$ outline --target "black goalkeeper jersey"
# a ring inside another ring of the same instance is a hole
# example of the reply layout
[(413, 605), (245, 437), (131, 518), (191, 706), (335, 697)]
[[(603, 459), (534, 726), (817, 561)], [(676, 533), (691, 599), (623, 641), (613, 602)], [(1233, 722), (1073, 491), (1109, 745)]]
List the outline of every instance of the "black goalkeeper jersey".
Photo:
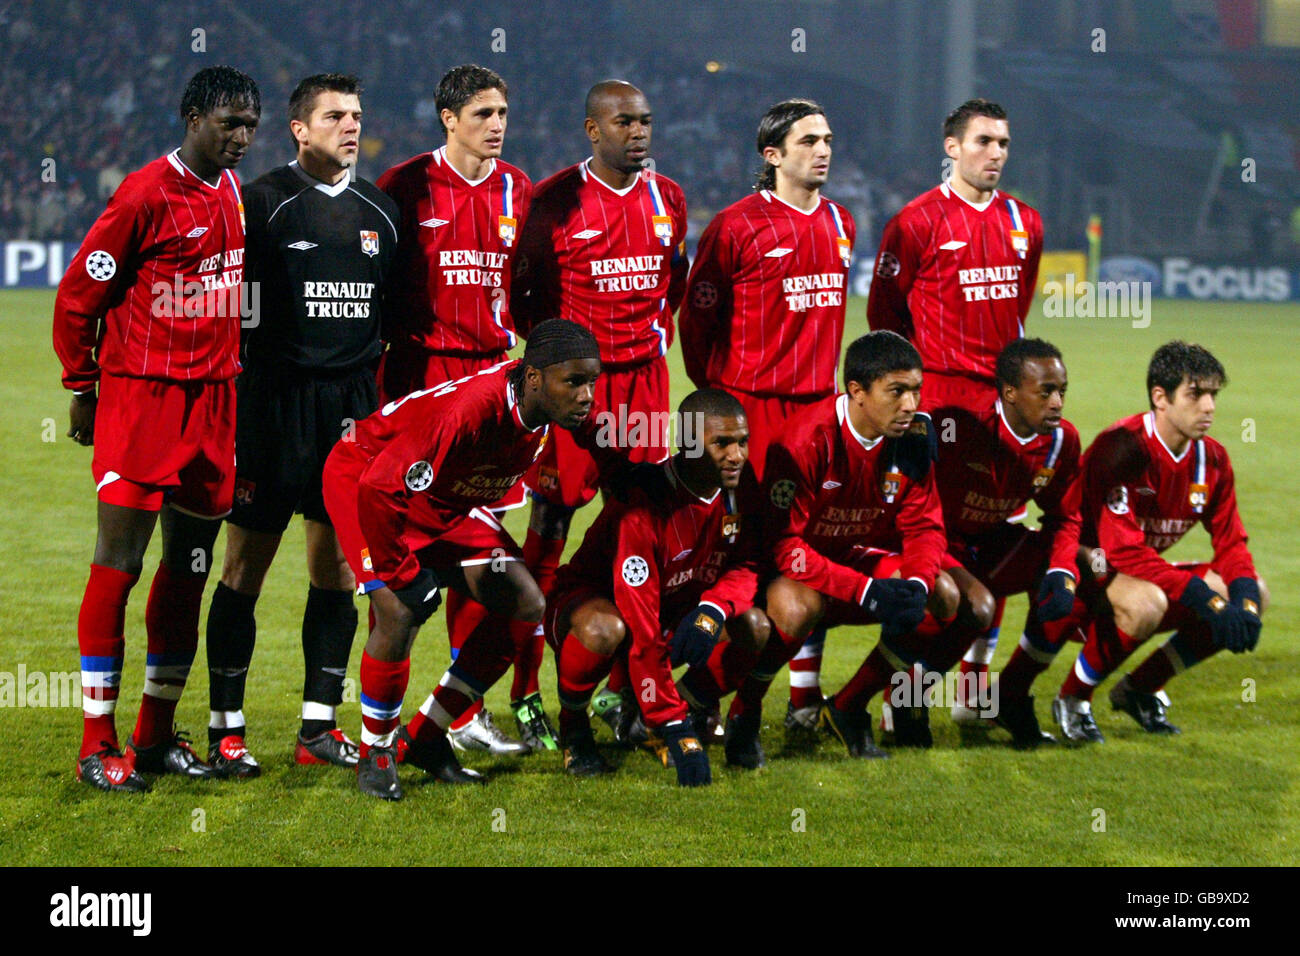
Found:
[(246, 282), (259, 284), (247, 291), (256, 308), (256, 322), (246, 317), (242, 345), (246, 367), (270, 371), (287, 369), (335, 374), (377, 359), (383, 349), (380, 339), (382, 290), (396, 249), (399, 210), (393, 200), (363, 179), (346, 179), (331, 187), (307, 175), (295, 162), (266, 174), (243, 189), (246, 223)]

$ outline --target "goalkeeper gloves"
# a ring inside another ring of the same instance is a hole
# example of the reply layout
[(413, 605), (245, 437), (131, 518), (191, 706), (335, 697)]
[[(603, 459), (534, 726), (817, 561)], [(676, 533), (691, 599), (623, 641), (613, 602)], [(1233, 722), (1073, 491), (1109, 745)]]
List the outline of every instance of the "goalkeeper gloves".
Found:
[(659, 731), (673, 759), (679, 785), (691, 787), (708, 785), (712, 783), (710, 764), (703, 745), (696, 735), (691, 718), (687, 716), (681, 720), (662, 726)]
[(1210, 626), (1213, 640), (1216, 646), (1238, 654), (1246, 650), (1249, 639), (1249, 630), (1247, 624), (1247, 612), (1240, 607), (1230, 603), (1213, 591), (1205, 581), (1198, 577), (1193, 577), (1182, 594), (1180, 602), (1192, 610)]
[(1245, 649), (1253, 651), (1257, 645), (1262, 627), (1261, 617), (1262, 603), (1258, 583), (1254, 578), (1240, 577), (1229, 583), (1229, 594), (1231, 603), (1243, 611), (1247, 633)]
[(1073, 577), (1064, 571), (1054, 570), (1048, 572), (1043, 578), (1037, 597), (1038, 618), (1042, 622), (1056, 621), (1066, 617), (1072, 609), (1075, 597), (1076, 583)]
[(918, 581), (889, 578), (884, 579), (874, 578), (864, 592), (862, 606), (879, 620), (885, 629), (897, 634), (909, 633), (921, 623), (924, 617), (927, 594), (925, 587)]
[(721, 635), (725, 617), (720, 610), (709, 604), (701, 603), (698, 607), (688, 613), (678, 625), (670, 642), (670, 660), (673, 668), (684, 664), (696, 665), (706, 662)]
[(392, 589), (394, 594), (413, 614), (412, 625), (418, 627), (427, 621), (436, 611), (441, 604), (440, 583), (437, 577), (431, 569), (421, 568), (419, 573), (413, 581), (404, 587)]

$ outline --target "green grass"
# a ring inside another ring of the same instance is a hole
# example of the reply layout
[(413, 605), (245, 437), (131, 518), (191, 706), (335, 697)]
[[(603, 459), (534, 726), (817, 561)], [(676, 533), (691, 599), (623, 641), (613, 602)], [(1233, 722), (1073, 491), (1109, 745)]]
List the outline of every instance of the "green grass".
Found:
[[(717, 753), (713, 788), (686, 792), (645, 754), (609, 753), (622, 767), (612, 778), (577, 782), (563, 774), (553, 754), (509, 762), (476, 757), (466, 762), (491, 774), (490, 786), (465, 790), (418, 783), (418, 771), (403, 774), (408, 798), (393, 806), (359, 796), (347, 772), (291, 764), (302, 668), (298, 630), (306, 586), (301, 525), (291, 526), (259, 607), (259, 640), (249, 686), (250, 744), (265, 768), (262, 779), (244, 784), (191, 784), (167, 777), (143, 798), (103, 795), (74, 782), (80, 709), (0, 708), (0, 863), (49, 865), (580, 864), (889, 864), (1280, 865), (1300, 862), (1297, 729), (1300, 670), (1293, 599), (1300, 573), (1293, 543), (1297, 492), (1293, 438), (1300, 424), (1292, 389), (1300, 343), (1300, 307), (1156, 302), (1150, 328), (1134, 330), (1127, 320), (1030, 318), (1029, 329), (1061, 346), (1073, 380), (1065, 412), (1089, 442), (1100, 428), (1145, 406), (1143, 383), (1147, 359), (1159, 343), (1180, 336), (1203, 342), (1224, 360), (1233, 383), (1221, 396), (1215, 433), (1233, 456), (1243, 517), (1274, 600), (1257, 654), (1217, 657), (1170, 684), (1181, 738), (1149, 739), (1127, 718), (1098, 707), (1104, 747), (1023, 754), (1009, 750), (999, 732), (985, 745), (963, 745), (944, 714), (934, 715), (936, 748), (882, 762), (852, 762), (826, 741), (812, 754), (783, 751), (784, 673), (768, 697), (768, 769), (754, 774), (727, 771)], [(65, 438), (67, 405), (48, 334), (52, 292), (0, 293), (0, 433), (4, 455), (0, 545), (5, 623), (0, 672), (76, 670), (76, 618), (95, 532), (89, 452)], [(145, 580), (134, 592), (127, 619), (128, 648), (118, 725), (125, 737), (133, 724), (143, 675)], [(448, 663), (441, 619), (416, 642), (406, 713), (413, 712)], [(874, 629), (840, 629), (828, 639), (824, 686), (832, 690), (848, 677), (875, 640)], [(177, 719), (202, 741), (207, 717), (205, 658), (201, 648)], [(1024, 602), (1016, 599), (1009, 608), (994, 670), (1005, 664), (1019, 634)], [(1040, 718), (1074, 655), (1072, 647), (1037, 684)], [(1198, 529), (1171, 556), (1189, 558), (1209, 553), (1208, 538)], [(355, 736), (360, 717), (357, 703), (342, 705), (341, 724)], [(851, 303), (849, 337), (865, 332), (862, 301)], [(498, 685), (488, 703), (508, 720), (506, 687)], [(674, 401), (688, 389), (674, 348)], [(596, 513), (591, 507), (578, 514), (571, 549)], [(543, 692), (554, 708), (553, 667), (543, 670)], [(1257, 701), (1241, 701), (1246, 679), (1255, 681)], [(1106, 832), (1094, 832), (1095, 809), (1106, 811)], [(509, 524), (518, 538), (525, 515), (515, 512)], [(48, 418), (58, 439), (42, 441)], [(145, 568), (158, 562), (157, 539)]]

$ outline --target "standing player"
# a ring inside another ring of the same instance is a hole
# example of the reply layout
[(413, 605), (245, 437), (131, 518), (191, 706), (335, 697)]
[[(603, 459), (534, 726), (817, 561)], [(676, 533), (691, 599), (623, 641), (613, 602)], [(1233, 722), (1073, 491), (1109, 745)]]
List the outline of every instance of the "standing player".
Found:
[[(1042, 246), (1042, 222), (1037, 210), (997, 189), (1008, 155), (1010, 137), (1006, 111), (999, 104), (976, 98), (951, 111), (943, 124), (943, 146), (951, 172), (943, 183), (912, 200), (885, 226), (867, 306), (870, 328), (894, 330), (912, 341), (922, 356), (926, 384), (921, 407), (943, 428), (942, 408), (953, 406), (979, 414), (996, 398), (995, 361), (1002, 348), (1024, 334), (1024, 323), (1034, 294)], [(961, 669), (983, 680), (996, 645), (996, 619), (989, 635), (976, 640)], [(803, 665), (812, 673), (808, 693), (816, 694), (820, 655)]]
[[(514, 256), (531, 201), (533, 184), (521, 170), (500, 159), (507, 125), (507, 84), (496, 72), (476, 65), (461, 65), (442, 76), (434, 98), (447, 139), (444, 147), (415, 157), (385, 172), (376, 184), (399, 205), (402, 233), (389, 290), (384, 337), (389, 345), (378, 372), (381, 401), (390, 402), (414, 391), (466, 376), (505, 360), (516, 339), (509, 304)], [(528, 746), (506, 737), (476, 706), (454, 736), (464, 746), (501, 753), (528, 753)], [(448, 599), (448, 626), (453, 655), (483, 615), (481, 608), (463, 615), (458, 594)], [(517, 633), (522, 648), (534, 647), (534, 635)]]
[(587, 709), (595, 685), (608, 673), (621, 646), (627, 646), (631, 686), (655, 690), (638, 695), (646, 724), (668, 747), (681, 785), (702, 785), (712, 781), (708, 759), (696, 733), (701, 731), (672, 680), (673, 666), (704, 663), (717, 646), (752, 663), (767, 640), (771, 628), (762, 610), (754, 607), (759, 559), (758, 484), (747, 464), (747, 428), (742, 407), (732, 395), (718, 390), (700, 390), (689, 395), (679, 407), (679, 417), (697, 422), (698, 449), (682, 450), (662, 466), (674, 491), (670, 498), (657, 502), (635, 493), (629, 503), (610, 501), (590, 529), (574, 559), (559, 572), (546, 617), (548, 639), (556, 650), (565, 770), (584, 777), (610, 771), (594, 745)]
[[(1077, 430), (1061, 414), (1069, 381), (1060, 353), (1050, 342), (1021, 337), (1000, 351), (995, 368), (1000, 393), (976, 414), (954, 406), (944, 410), (936, 475), (949, 547), (943, 566), (963, 595), (957, 618), (943, 631), (925, 662), (939, 674), (951, 667), (978, 635), (985, 632), (1000, 614), (1007, 596), (1028, 592), (1033, 601), (1026, 633), (1066, 616), (1072, 608), (1080, 572), (1076, 566), (1079, 532), (1077, 491), (1070, 493), (1079, 470), (1080, 442)], [(1000, 702), (994, 719), (1011, 733), (1016, 747), (1030, 748), (1052, 738), (1039, 730), (1031, 698), (1021, 695)], [(892, 708), (896, 744), (929, 746), (928, 719), (924, 708)], [(1039, 532), (1007, 519), (1033, 499), (1044, 513)], [(965, 687), (967, 698), (979, 697)]]
[[(682, 349), (686, 370), (697, 387), (721, 387), (736, 396), (745, 408), (750, 428), (751, 459), (761, 478), (768, 446), (792, 414), (835, 394), (845, 318), (847, 279), (857, 232), (848, 209), (820, 195), (829, 173), (832, 133), (823, 110), (811, 100), (793, 99), (772, 105), (760, 122), (756, 147), (764, 162), (757, 183), (758, 191), (719, 213), (701, 236), (681, 317)], [(821, 702), (815, 671), (825, 633), (817, 630), (791, 666), (792, 697), (786, 725), (813, 725)]]
[[(1159, 650), (1113, 687), (1111, 705), (1130, 714), (1147, 732), (1177, 734), (1157, 693), (1170, 678), (1226, 647), (1234, 653), (1253, 650), (1259, 638), (1267, 596), (1257, 575), (1237, 507), (1233, 472), (1225, 447), (1206, 435), (1213, 422), (1216, 395), (1228, 379), (1221, 363), (1204, 348), (1175, 340), (1160, 347), (1152, 356), (1146, 380), (1151, 411), (1121, 420), (1100, 434), (1085, 454), (1081, 479), (1082, 544), (1100, 549), (1105, 560), (1096, 576), (1104, 595), (1088, 594), (1090, 617), (1085, 645), (1053, 704), (1053, 716), (1069, 742), (1104, 742), (1089, 705), (1095, 688), (1153, 633), (1177, 631)], [(1048, 666), (1064, 637), (1045, 626), (1043, 641), (1022, 644), (1002, 675), (1004, 700), (1014, 673), (1017, 693)], [(1210, 533), (1214, 554), (1210, 562), (1173, 565), (1159, 556), (1199, 523)]]
[(378, 406), (374, 370), (380, 354), (381, 292), (397, 245), (397, 210), (391, 199), (366, 181), (351, 178), (360, 140), (361, 110), (357, 77), (323, 73), (301, 80), (289, 99), (289, 127), (297, 145), (297, 159), (250, 184), (245, 192), (248, 228), (246, 281), (260, 286), (261, 321), (245, 334), (245, 369), (238, 379), (237, 478), (222, 575), (213, 597), (207, 624), (211, 709), (208, 759), (224, 776), (255, 777), (260, 769), (245, 745), (244, 690), (256, 634), (254, 608), (284, 532), (295, 510), (303, 513), (310, 585), (301, 629), (305, 669), (301, 722), (294, 759), (301, 763), (355, 766), (357, 749), (334, 722), (358, 617), (351, 596), (356, 583), (342, 554), (321, 497), (321, 470), (334, 443)]
[[(362, 591), (370, 596), (374, 624), (361, 661), (362, 736), (357, 781), (362, 792), (385, 799), (399, 799), (397, 732), (409, 671), (409, 652), (419, 626), (438, 608), (443, 584), (465, 590), (492, 612), (472, 632), (439, 686), (403, 734), (404, 760), (450, 782), (468, 782), (478, 777), (460, 767), (444, 734), (452, 720), (478, 700), (507, 669), (514, 655), (507, 621), (540, 623), (545, 598), (521, 562), (518, 547), (488, 508), (516, 485), (537, 456), (553, 425), (582, 430), (585, 446), (598, 449), (595, 427), (590, 420), (599, 368), (598, 347), (588, 331), (564, 320), (552, 320), (535, 328), (522, 359), (400, 398), (358, 424), (355, 441), (339, 441), (326, 462), (323, 481), (324, 497), (340, 543)], [(598, 450), (608, 473), (617, 465), (617, 453)]]
[[(773, 635), (733, 700), (727, 720), (727, 762), (752, 769), (765, 761), (759, 742), (762, 697), (775, 674), (797, 651), (814, 628), (882, 622), (881, 642), (841, 693), (822, 707), (820, 721), (843, 741), (854, 757), (883, 756), (872, 742), (866, 702), (917, 656), (913, 632), (925, 616), (927, 604), (938, 619), (950, 620), (958, 605), (955, 584), (938, 569), (944, 546), (942, 515), (932, 469), (934, 437), (927, 417), (916, 414), (922, 377), (919, 357), (912, 346), (894, 333), (878, 332), (857, 339), (847, 350), (844, 366), (845, 391), (793, 416), (769, 449), (764, 480), (765, 528), (778, 576), (766, 589), (766, 605)], [(708, 685), (702, 672), (696, 684), (694, 668), (683, 684), (697, 700)], [(731, 688), (717, 685), (708, 696), (715, 699)], [(721, 667), (708, 668), (714, 681)]]
[[(669, 381), (666, 354), (674, 336), (673, 316), (682, 299), (688, 263), (683, 249), (687, 225), (685, 197), (677, 183), (644, 166), (650, 149), (652, 114), (643, 92), (625, 81), (604, 80), (587, 93), (585, 131), (592, 145), (592, 157), (539, 183), (522, 238), (511, 309), (522, 331), (549, 317), (562, 316), (593, 330), (602, 352), (601, 402), (612, 414), (616, 441), (634, 461), (661, 462), (667, 455)], [(544, 450), (531, 478), (533, 510), (524, 550), (525, 560), (543, 592), (548, 593), (566, 541), (573, 511), (591, 501), (598, 487), (596, 466), (590, 455), (578, 448), (569, 434), (561, 429)], [(553, 746), (537, 690), (537, 671), (542, 655), (539, 648), (516, 665), (512, 701), (522, 736), (536, 747)]]
[[(205, 777), (213, 775), (172, 724), (197, 645), (200, 604), (220, 519), (230, 510), (234, 483), (235, 398), (244, 243), (243, 205), (234, 169), (250, 146), (260, 115), (260, 93), (252, 78), (227, 66), (200, 70), (187, 84), (179, 109), (186, 133), (180, 148), (127, 176), (87, 235), (58, 289), (53, 324), (54, 347), (63, 365), (63, 385), (72, 391), (69, 438), (95, 448), (92, 465), (97, 491), (97, 542), (78, 621), (84, 700), (78, 779), (109, 792), (148, 789), (138, 771)], [(114, 718), (124, 654), (124, 622), (127, 600), (142, 571), (144, 555), (161, 511), (164, 556), (152, 582), (146, 613), (148, 650), (143, 698), (130, 748), (121, 753)]]

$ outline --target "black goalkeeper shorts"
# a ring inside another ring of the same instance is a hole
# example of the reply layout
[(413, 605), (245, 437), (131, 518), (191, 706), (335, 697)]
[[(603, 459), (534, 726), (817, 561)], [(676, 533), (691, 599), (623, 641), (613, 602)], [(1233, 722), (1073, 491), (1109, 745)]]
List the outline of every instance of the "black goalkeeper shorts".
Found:
[(284, 370), (246, 369), (237, 380), (236, 443), (236, 484), (230, 522), (246, 530), (283, 534), (296, 511), (306, 519), (330, 523), (322, 495), (322, 473), (325, 460), (336, 443), (361, 420), (379, 408), (374, 369), (365, 366), (335, 377), (313, 376)]

